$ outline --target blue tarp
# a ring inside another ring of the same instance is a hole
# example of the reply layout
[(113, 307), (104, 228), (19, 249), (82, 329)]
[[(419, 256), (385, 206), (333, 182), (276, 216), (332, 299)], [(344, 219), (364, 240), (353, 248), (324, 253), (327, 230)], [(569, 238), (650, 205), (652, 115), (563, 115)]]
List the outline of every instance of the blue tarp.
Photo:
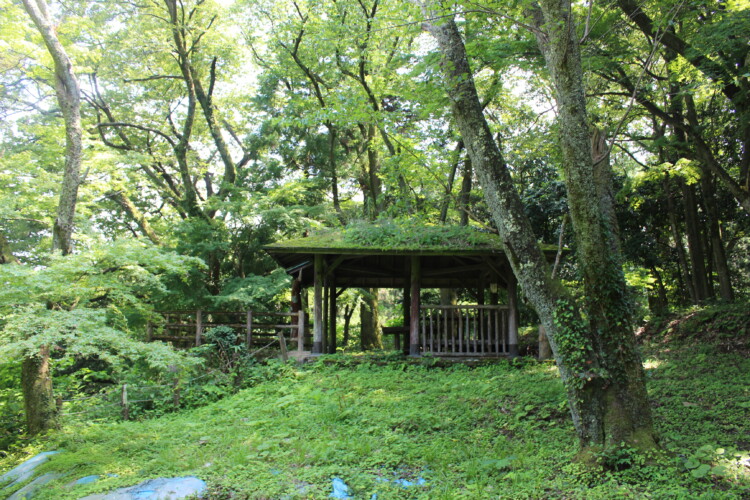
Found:
[(40, 453), (24, 462), (13, 469), (0, 476), (0, 483), (11, 480), (13, 481), (4, 488), (6, 489), (11, 488), (30, 479), (34, 474), (36, 468), (47, 461), (48, 461), (50, 456), (59, 453), (59, 451), (50, 451)]
[(200, 479), (192, 476), (177, 478), (161, 478), (148, 480), (134, 486), (122, 488), (109, 493), (104, 494), (88, 495), (80, 500), (175, 500), (185, 498), (192, 495), (197, 496), (205, 492), (206, 488), (206, 483)]

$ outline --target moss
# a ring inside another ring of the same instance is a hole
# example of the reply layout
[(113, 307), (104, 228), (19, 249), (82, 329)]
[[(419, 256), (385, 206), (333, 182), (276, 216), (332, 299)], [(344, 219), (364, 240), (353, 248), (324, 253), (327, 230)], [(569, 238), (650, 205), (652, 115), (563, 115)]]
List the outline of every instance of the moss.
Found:
[[(354, 223), (342, 228), (318, 230), (307, 237), (266, 245), (266, 249), (272, 251), (303, 252), (318, 251), (339, 251), (412, 252), (440, 253), (449, 252), (453, 253), (462, 251), (500, 253), (504, 250), (499, 235), (470, 226), (427, 225), (411, 222), (384, 221), (375, 223), (363, 222)], [(555, 245), (543, 245), (543, 250), (552, 252), (556, 251)]]

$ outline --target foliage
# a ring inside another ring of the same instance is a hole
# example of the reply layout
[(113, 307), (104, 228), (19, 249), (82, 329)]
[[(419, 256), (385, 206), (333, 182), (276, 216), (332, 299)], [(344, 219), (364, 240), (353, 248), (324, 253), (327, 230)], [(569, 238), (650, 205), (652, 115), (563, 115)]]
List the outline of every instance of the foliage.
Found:
[[(130, 241), (122, 241), (71, 256), (50, 258), (48, 266), (35, 268), (19, 265), (0, 265), (0, 281), (3, 285), (0, 295), (0, 368), (4, 372), (18, 368), (16, 360), (36, 356), (41, 346), (49, 346), (51, 351), (53, 376), (59, 381), (58, 396), (66, 398), (87, 397), (135, 377), (141, 381), (160, 382), (167, 373), (179, 372), (188, 373), (196, 366), (196, 361), (160, 342), (144, 343), (146, 322), (152, 317), (154, 304), (169, 299), (171, 293), (163, 281), (172, 276), (185, 277), (190, 270), (201, 267), (201, 261), (176, 255), (148, 244)], [(6, 401), (2, 414), (16, 417), (19, 403), (19, 379), (8, 376), (3, 389)], [(5, 425), (4, 430), (13, 429), (12, 425)]]
[[(626, 497), (738, 498), (750, 492), (750, 479), (743, 464), (750, 456), (745, 437), (750, 431), (745, 417), (749, 367), (747, 358), (709, 344), (700, 348), (674, 341), (666, 346), (655, 341), (644, 346), (656, 421), (667, 455), (646, 458), (624, 447), (601, 455), (607, 470), (590, 470), (571, 462), (576, 447), (557, 370), (545, 362), (499, 363), (470, 368), (462, 365), (442, 367), (375, 357), (306, 366), (285, 365), (277, 362), (258, 367), (252, 387), (204, 407), (141, 422), (69, 426), (44, 444), (65, 449), (44, 470), (74, 470), (77, 476), (114, 474), (93, 485), (64, 489), (67, 478), (52, 484), (40, 498), (71, 498), (133, 484), (146, 477), (194, 474), (208, 481), (212, 495), (237, 497), (325, 497), (330, 493), (332, 476), (344, 478), (355, 496), (368, 497), (373, 493), (386, 498), (524, 498), (557, 497), (603, 499), (618, 495)], [(426, 479), (425, 485), (402, 488), (392, 480), (421, 478)]]

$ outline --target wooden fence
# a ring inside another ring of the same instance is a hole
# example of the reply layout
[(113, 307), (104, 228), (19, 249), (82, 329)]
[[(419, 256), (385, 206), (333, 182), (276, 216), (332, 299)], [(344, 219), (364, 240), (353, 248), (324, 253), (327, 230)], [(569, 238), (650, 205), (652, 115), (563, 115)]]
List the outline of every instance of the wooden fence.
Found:
[[(199, 346), (203, 343), (203, 335), (208, 329), (220, 326), (230, 327), (237, 332), (237, 340), (245, 343), (248, 349), (276, 340), (283, 342), (291, 341), (297, 343), (298, 350), (303, 350), (306, 321), (304, 311), (283, 313), (274, 312), (232, 311), (209, 311), (197, 310), (193, 311), (160, 311), (166, 322), (156, 325), (148, 324), (148, 340), (160, 340), (170, 342), (177, 347), (185, 348)], [(303, 343), (298, 342), (301, 338)]]
[(454, 306), (422, 305), (421, 310), (421, 334), (422, 352), (442, 356), (496, 356), (508, 354), (508, 306), (482, 305), (458, 305)]

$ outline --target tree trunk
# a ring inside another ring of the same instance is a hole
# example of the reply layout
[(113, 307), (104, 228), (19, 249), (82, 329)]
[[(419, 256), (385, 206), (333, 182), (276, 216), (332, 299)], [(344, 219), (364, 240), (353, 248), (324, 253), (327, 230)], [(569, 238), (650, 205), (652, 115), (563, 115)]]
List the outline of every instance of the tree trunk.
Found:
[(27, 431), (31, 436), (57, 427), (57, 412), (56, 405), (52, 390), (52, 382), (49, 364), (49, 346), (41, 346), (37, 355), (27, 355), (22, 362), (21, 380), (27, 427)]
[(697, 209), (697, 203), (695, 197), (695, 187), (681, 180), (680, 183), (683, 194), (686, 234), (688, 243), (688, 253), (690, 258), (691, 272), (696, 299), (699, 303), (704, 301), (710, 296), (705, 263), (705, 259), (701, 226), (698, 216)]
[(73, 70), (73, 64), (59, 40), (44, 0), (23, 0), (24, 7), (39, 31), (54, 62), (56, 96), (64, 118), (66, 135), (65, 166), (56, 217), (53, 228), (53, 249), (61, 251), (64, 256), (72, 252), (72, 237), (78, 189), (80, 184), (80, 170), (82, 159), (82, 130), (80, 110), (80, 91), (78, 81)]
[(724, 243), (721, 237), (718, 208), (716, 201), (715, 190), (713, 180), (709, 172), (704, 172), (701, 180), (702, 184), (703, 199), (708, 219), (709, 236), (711, 241), (711, 249), (712, 257), (719, 284), (719, 291), (721, 299), (727, 302), (732, 302), (734, 299), (734, 294), (731, 282), (730, 271), (727, 261)]
[(678, 224), (676, 208), (671, 189), (669, 177), (665, 177), (663, 181), (663, 186), (667, 203), (667, 208), (671, 231), (678, 259), (678, 264), (681, 276), (682, 276), (689, 300), (696, 305), (698, 301), (687, 261), (682, 235)]
[(363, 295), (363, 301), (360, 309), (361, 331), (361, 346), (362, 350), (382, 349), (382, 331), (379, 324), (378, 305), (378, 289), (366, 289)]
[(461, 189), (459, 196), (460, 224), (462, 226), (468, 225), (469, 216), (469, 211), (470, 195), (472, 187), (472, 177), (473, 175), (471, 159), (468, 155), (464, 162), (463, 176), (462, 180)]
[(126, 194), (121, 191), (112, 191), (107, 195), (112, 199), (134, 220), (144, 235), (148, 237), (150, 241), (156, 245), (160, 245), (160, 240), (145, 216), (126, 195)]
[(348, 345), (350, 337), (350, 329), (351, 319), (355, 310), (355, 307), (349, 304), (346, 304), (344, 314), (344, 324), (342, 346), (345, 350)]
[[(454, 119), (458, 125), (504, 244), (505, 252), (525, 294), (536, 310), (545, 328), (567, 392), (574, 424), (583, 447), (619, 446), (623, 442), (639, 448), (653, 448), (655, 443), (643, 372), (629, 320), (624, 280), (619, 264), (610, 251), (613, 235), (605, 226), (595, 184), (576, 33), (568, 24), (569, 5), (549, 0), (544, 7), (548, 40), (542, 44), (557, 90), (567, 182), (572, 218), (578, 241), (580, 267), (584, 278), (589, 325), (582, 320), (578, 306), (561, 284), (551, 278), (548, 264), (536, 241), (533, 231), (502, 155), (483, 116), (461, 37), (453, 20), (442, 17), (440, 25), (430, 23), (425, 26), (438, 42)], [(425, 12), (427, 18), (437, 19), (437, 12)]]
[[(53, 251), (60, 250), (63, 255), (71, 254), (73, 245), (72, 239), (78, 191), (81, 182), (80, 171), (82, 160), (82, 129), (80, 109), (80, 88), (70, 59), (58, 38), (45, 0), (23, 0), (24, 7), (40, 33), (54, 62), (56, 96), (64, 118), (66, 138), (65, 163), (56, 217), (53, 227)], [(57, 426), (56, 411), (53, 394), (52, 381), (49, 371), (49, 346), (42, 346), (37, 354), (23, 359), (21, 379), (26, 415), (28, 433), (32, 435)]]
[(7, 241), (3, 233), (0, 232), (0, 264), (18, 264), (19, 262), (12, 252), (10, 246)]

